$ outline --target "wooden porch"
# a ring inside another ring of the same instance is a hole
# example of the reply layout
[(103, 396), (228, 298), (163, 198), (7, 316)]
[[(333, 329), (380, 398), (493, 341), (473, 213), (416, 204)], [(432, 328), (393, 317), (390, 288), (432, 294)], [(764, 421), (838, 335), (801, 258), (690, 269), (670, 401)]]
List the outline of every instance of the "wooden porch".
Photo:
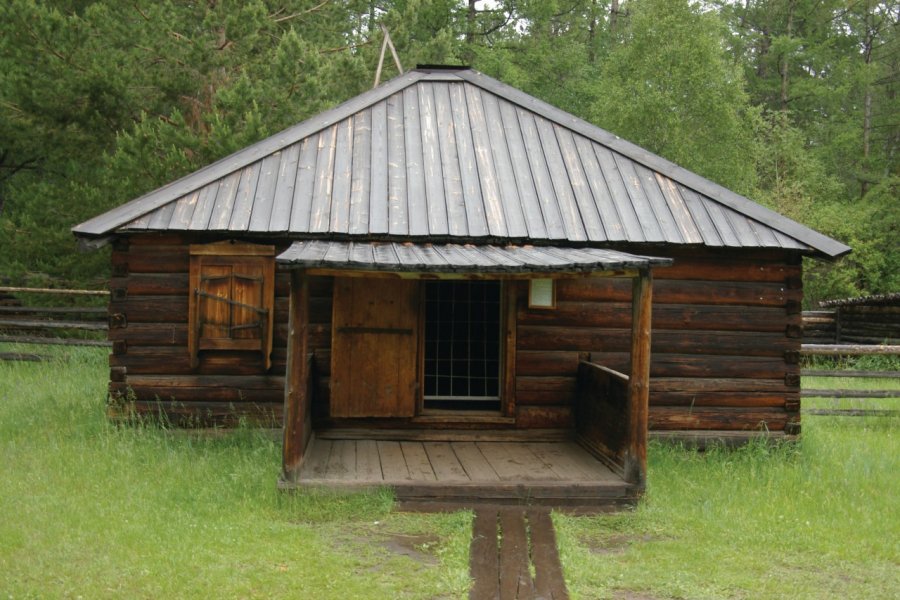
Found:
[(563, 432), (541, 432), (479, 431), (365, 431), (337, 430), (317, 433), (309, 446), (297, 480), (280, 482), (281, 489), (320, 488), (350, 492), (388, 486), (394, 490), (398, 503), (407, 508), (471, 507), (487, 504), (533, 505), (601, 510), (633, 505), (640, 492), (638, 486), (628, 483)]

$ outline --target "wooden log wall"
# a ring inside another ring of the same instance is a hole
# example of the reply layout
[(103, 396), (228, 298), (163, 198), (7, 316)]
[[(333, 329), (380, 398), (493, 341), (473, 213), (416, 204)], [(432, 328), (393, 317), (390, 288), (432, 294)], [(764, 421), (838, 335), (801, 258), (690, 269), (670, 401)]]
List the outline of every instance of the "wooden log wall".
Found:
[[(133, 406), (139, 413), (155, 413), (162, 409), (171, 421), (184, 424), (232, 423), (243, 416), (270, 425), (280, 424), (283, 407), (290, 277), (287, 271), (276, 273), (272, 366), (267, 370), (260, 352), (222, 351), (201, 351), (198, 368), (191, 368), (188, 348), (189, 244), (205, 241), (172, 234), (142, 234), (119, 240), (113, 249), (109, 312), (109, 337), (113, 345), (110, 357), (109, 414), (115, 418), (123, 415), (124, 400), (134, 400)], [(311, 347), (328, 349), (330, 345), (331, 279), (318, 279), (311, 284)]]
[(891, 345), (900, 343), (900, 307), (895, 301), (895, 305), (849, 305), (837, 307), (837, 331), (834, 343), (845, 344), (853, 343), (860, 344), (886, 344)]
[[(796, 432), (799, 421), (799, 354), (801, 338), (801, 267), (796, 257), (780, 252), (664, 253), (673, 256), (675, 266), (654, 271), (654, 294), (649, 428), (659, 430), (768, 430)], [(140, 234), (122, 240), (113, 248), (109, 332), (113, 347), (110, 357), (110, 415), (122, 415), (119, 399), (132, 398), (138, 411), (156, 412), (161, 406), (173, 421), (229, 423), (244, 415), (273, 424), (281, 424), (287, 340), (289, 272), (276, 272), (273, 366), (266, 370), (259, 352), (203, 351), (198, 369), (191, 369), (187, 345), (189, 244), (205, 241), (172, 234)], [(527, 309), (527, 285), (518, 285), (515, 369), (516, 427), (523, 428), (573, 427), (579, 357), (589, 352), (593, 362), (628, 373), (631, 336), (631, 279), (596, 278), (558, 281), (556, 309)], [(316, 375), (312, 417), (319, 422), (328, 417), (331, 340), (332, 278), (314, 276), (310, 281), (310, 345)]]
[[(798, 258), (785, 253), (766, 251), (722, 252), (714, 256), (696, 251), (653, 252), (675, 258), (673, 267), (654, 270), (653, 320), (649, 426), (653, 430), (760, 430), (797, 432), (799, 425), (799, 353), (801, 341), (801, 266)], [(596, 278), (558, 281), (556, 310), (529, 310), (523, 297), (518, 304), (516, 399), (520, 426), (571, 426), (575, 402), (579, 354), (589, 352), (591, 361), (628, 374), (631, 318), (631, 280)]]

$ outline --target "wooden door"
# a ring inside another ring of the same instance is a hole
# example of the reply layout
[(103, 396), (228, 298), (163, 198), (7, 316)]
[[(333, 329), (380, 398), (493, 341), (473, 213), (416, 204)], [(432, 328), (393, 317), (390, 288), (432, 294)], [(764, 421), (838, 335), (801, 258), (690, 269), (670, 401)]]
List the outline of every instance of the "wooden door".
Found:
[(417, 386), (418, 305), (419, 301), (418, 282), (392, 279), (336, 278), (334, 288), (330, 413), (332, 417), (409, 417), (415, 414)]

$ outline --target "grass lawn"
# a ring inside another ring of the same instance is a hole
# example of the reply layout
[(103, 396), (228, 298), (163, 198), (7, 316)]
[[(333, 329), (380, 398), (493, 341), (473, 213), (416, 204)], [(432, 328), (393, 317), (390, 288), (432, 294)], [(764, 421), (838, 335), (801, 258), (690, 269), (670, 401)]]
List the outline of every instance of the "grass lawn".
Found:
[[(38, 363), (0, 363), (0, 598), (171, 598), (464, 598), (468, 591), (467, 559), (471, 514), (411, 515), (392, 512), (388, 493), (352, 496), (281, 494), (274, 489), (280, 463), (280, 443), (265, 432), (245, 428), (213, 437), (149, 427), (116, 428), (103, 419), (107, 350), (4, 346), (0, 350), (50, 353), (55, 359)], [(900, 449), (897, 417), (806, 417), (800, 444), (773, 448), (762, 445), (703, 454), (652, 444), (648, 493), (636, 511), (597, 517), (555, 516), (566, 578), (573, 598), (897, 598), (900, 587)], [(847, 387), (847, 382), (816, 381), (811, 387)]]

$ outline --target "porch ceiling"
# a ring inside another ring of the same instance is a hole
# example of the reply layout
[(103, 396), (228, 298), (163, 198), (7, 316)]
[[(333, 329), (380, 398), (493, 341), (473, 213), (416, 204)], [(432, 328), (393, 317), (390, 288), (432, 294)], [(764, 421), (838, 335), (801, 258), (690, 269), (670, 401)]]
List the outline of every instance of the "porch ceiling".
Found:
[(366, 241), (342, 241), (307, 240), (295, 242), (275, 259), (280, 264), (295, 268), (412, 273), (460, 273), (489, 275), (524, 274), (583, 273), (645, 268), (671, 265), (672, 259), (635, 255), (613, 250), (584, 247), (572, 248), (553, 246), (406, 243)]

